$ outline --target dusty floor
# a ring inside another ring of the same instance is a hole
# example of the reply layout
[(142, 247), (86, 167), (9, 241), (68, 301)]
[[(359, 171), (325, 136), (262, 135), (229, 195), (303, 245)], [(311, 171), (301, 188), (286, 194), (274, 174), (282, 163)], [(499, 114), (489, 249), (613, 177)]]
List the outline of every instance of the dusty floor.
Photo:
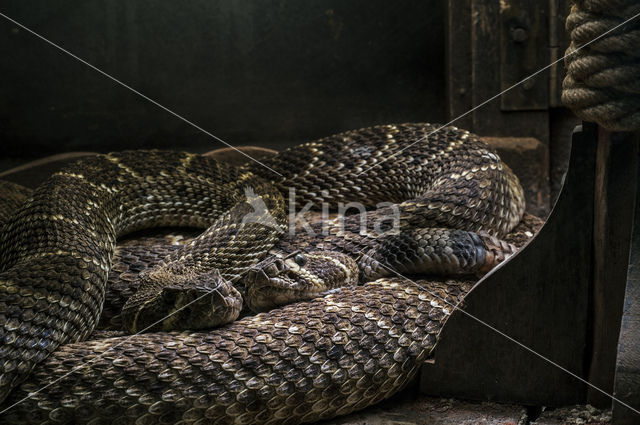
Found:
[(504, 404), (480, 402), (472, 402), (415, 395), (416, 391), (411, 389), (363, 412), (357, 412), (341, 418), (323, 422), (322, 425), (480, 425), (601, 425), (611, 424), (611, 410), (602, 411), (589, 406), (571, 406), (552, 410), (548, 409)]

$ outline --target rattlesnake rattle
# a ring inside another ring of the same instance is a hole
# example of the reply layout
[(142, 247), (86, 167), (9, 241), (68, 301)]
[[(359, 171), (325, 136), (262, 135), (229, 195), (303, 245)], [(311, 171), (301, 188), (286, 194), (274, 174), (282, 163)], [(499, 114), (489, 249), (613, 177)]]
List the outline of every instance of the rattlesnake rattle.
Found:
[[(143, 422), (256, 422), (309, 421), (345, 413), (380, 400), (401, 388), (435, 344), (435, 336), (449, 311), (435, 294), (456, 304), (466, 290), (439, 283), (429, 283), (430, 294), (414, 284), (387, 279), (251, 317), (213, 331), (197, 333), (157, 333), (137, 335), (126, 340), (110, 339), (61, 345), (90, 335), (98, 319), (117, 236), (137, 229), (161, 225), (208, 226), (240, 201), (245, 187), (263, 188), (260, 192), (276, 212), (282, 202), (264, 181), (265, 170), (234, 169), (198, 156), (165, 152), (129, 153), (94, 157), (51, 177), (4, 226), (0, 246), (0, 311), (5, 317), (1, 363), (4, 370), (0, 383), (5, 394), (27, 377), (33, 366), (47, 358), (5, 404), (21, 399), (39, 385), (61, 376), (79, 362), (105, 354), (90, 367), (68, 376), (8, 411), (5, 419), (36, 422), (85, 420), (110, 421), (120, 417)], [(405, 222), (414, 227), (444, 226), (489, 232), (502, 237), (520, 221), (524, 206), (522, 190), (512, 172), (476, 136), (453, 127), (443, 129), (397, 157), (359, 175), (362, 169), (438, 128), (428, 124), (407, 124), (374, 127), (340, 134), (296, 147), (274, 157), (268, 165), (285, 175), (271, 182), (281, 193), (291, 186), (297, 187), (296, 202), (368, 200), (372, 204), (384, 201), (399, 202)], [(333, 246), (348, 252), (351, 243), (345, 235), (333, 234), (339, 240)], [(260, 249), (266, 253), (276, 236), (267, 235)], [(117, 349), (106, 352), (106, 344), (119, 344)]]

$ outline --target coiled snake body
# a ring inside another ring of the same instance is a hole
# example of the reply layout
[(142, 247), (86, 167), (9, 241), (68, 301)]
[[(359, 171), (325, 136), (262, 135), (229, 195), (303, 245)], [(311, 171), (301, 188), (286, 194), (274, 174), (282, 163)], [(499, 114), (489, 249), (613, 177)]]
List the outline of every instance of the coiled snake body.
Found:
[[(401, 278), (384, 278), (236, 321), (219, 329), (195, 332), (160, 332), (84, 341), (99, 321), (118, 236), (147, 227), (175, 225), (212, 228), (162, 263), (158, 275), (200, 283), (222, 300), (235, 299), (233, 285), (247, 268), (255, 267), (270, 249), (284, 253), (330, 251), (356, 257), (364, 281), (391, 274), (389, 266), (402, 272), (483, 272), (502, 260), (511, 247), (481, 231), (504, 237), (521, 219), (525, 203), (517, 178), (484, 143), (470, 133), (451, 127), (430, 134), (438, 127), (427, 124), (405, 124), (374, 127), (340, 134), (289, 149), (264, 163), (282, 177), (263, 167), (233, 168), (198, 155), (170, 152), (132, 152), (95, 156), (52, 176), (5, 222), (0, 240), (0, 364), (0, 395), (10, 407), (2, 421), (25, 423), (89, 422), (94, 423), (288, 423), (307, 422), (346, 413), (375, 403), (400, 389), (412, 376), (434, 345), (443, 322), (468, 289), (466, 284), (433, 280), (409, 282)], [(358, 231), (359, 216), (350, 216), (324, 233), (284, 235), (288, 188), (294, 187), (296, 205), (359, 202), (370, 208), (381, 202), (394, 202), (399, 215), (400, 232), (388, 237), (384, 229), (373, 231), (371, 221)], [(251, 200), (255, 194), (270, 214), (241, 221), (257, 211)], [(205, 313), (191, 310), (181, 319), (198, 322)], [(254, 284), (273, 273), (252, 273)], [(225, 301), (236, 314), (239, 306)]]

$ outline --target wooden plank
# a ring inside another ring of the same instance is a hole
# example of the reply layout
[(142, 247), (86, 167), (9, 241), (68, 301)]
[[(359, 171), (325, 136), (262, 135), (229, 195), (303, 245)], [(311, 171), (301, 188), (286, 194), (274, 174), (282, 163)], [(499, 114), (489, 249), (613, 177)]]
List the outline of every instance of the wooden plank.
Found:
[[(231, 144), (254, 144), (279, 149), (341, 131), (394, 122), (420, 121), (441, 122), (446, 119), (444, 64), (443, 57), (446, 2), (415, 0), (391, 3), (385, 0), (362, 2), (335, 0), (300, 1), (286, 0), (223, 0), (150, 3), (146, 0), (96, 0), (83, 2), (38, 2), (2, 1), (2, 12)], [(223, 146), (212, 138), (7, 21), (3, 18), (0, 22), (0, 51), (6, 60), (0, 61), (0, 103), (2, 156), (20, 158), (48, 155), (65, 150), (97, 150), (104, 152), (134, 148), (184, 149), (201, 152)]]
[[(513, 111), (502, 112), (500, 102), (496, 99), (481, 106), (486, 101), (500, 95), (503, 90), (500, 75), (501, 40), (500, 31), (495, 30), (500, 27), (501, 2), (484, 0), (472, 0), (471, 20), (472, 24), (471, 33), (473, 97), (472, 104), (478, 107), (473, 113), (472, 127), (474, 132), (486, 136), (535, 137), (548, 147), (549, 141), (549, 119), (547, 110)], [(540, 68), (547, 66), (548, 62), (537, 64)], [(548, 173), (548, 163), (544, 171)], [(543, 45), (547, 45), (546, 38)]]
[[(634, 192), (635, 200), (629, 205), (635, 205), (633, 221), (632, 239), (629, 258), (624, 300), (622, 312), (621, 327), (618, 340), (615, 370), (614, 393), (618, 399), (637, 410), (634, 411), (615, 401), (613, 405), (613, 424), (618, 425), (630, 425), (640, 423), (640, 414), (636, 411), (640, 410), (640, 197), (637, 192), (640, 190), (638, 164), (637, 162), (632, 179), (627, 182), (631, 186), (628, 190)], [(633, 133), (611, 133), (611, 138), (622, 144), (625, 139), (628, 144), (637, 146), (640, 138), (640, 132)], [(631, 158), (626, 162), (632, 162)]]
[[(627, 133), (613, 133), (599, 127), (596, 166), (594, 209), (594, 275), (592, 295), (592, 333), (591, 338), (592, 354), (590, 360), (589, 379), (592, 384), (609, 393), (613, 392), (613, 386), (617, 347), (627, 274), (632, 225), (633, 221), (638, 149), (638, 142)], [(597, 390), (590, 388), (588, 396), (589, 403), (598, 406), (611, 406), (611, 399)]]
[(453, 125), (462, 128), (472, 130), (472, 118), (471, 114), (464, 115), (472, 109), (472, 65), (471, 61), (472, 57), (470, 38), (471, 34), (471, 0), (449, 0), (447, 11), (446, 46), (446, 70), (448, 107), (447, 107), (448, 121), (456, 119)]
[[(500, 77), (502, 94), (500, 98), (502, 111), (535, 110), (547, 110), (549, 106), (549, 72), (536, 73), (549, 63), (549, 50), (540, 46), (546, 46), (549, 38), (548, 2), (524, 2), (516, 0), (501, 0), (500, 5)], [(515, 84), (519, 84), (512, 89), (508, 89)]]
[[(506, 87), (504, 81), (514, 84), (528, 71), (533, 72), (549, 64), (547, 49), (533, 48), (532, 41), (541, 41), (543, 47), (547, 42), (547, 28), (549, 24), (545, 18), (548, 5), (516, 0), (498, 2), (486, 0), (449, 0), (447, 12), (446, 48), (447, 96), (447, 111), (449, 120), (456, 120), (453, 124), (487, 137), (532, 137), (542, 142), (547, 153), (540, 169), (545, 186), (541, 188), (542, 197), (535, 204), (535, 213), (545, 218), (550, 209), (549, 196), (549, 150), (550, 136), (548, 102), (548, 72), (540, 76), (543, 82), (526, 89), (520, 86), (501, 94)], [(509, 32), (510, 24), (521, 23), (529, 28), (527, 42), (519, 43), (501, 34), (496, 28)], [(528, 57), (526, 61), (518, 57), (506, 56), (514, 43), (527, 46), (519, 55)], [(499, 98), (514, 99), (511, 110), (503, 111)], [(531, 98), (538, 99), (530, 106), (523, 105)]]
[(549, 58), (551, 65), (549, 72), (549, 106), (554, 108), (563, 106), (561, 100), (562, 86), (562, 82), (566, 74), (564, 63), (561, 59), (564, 55), (570, 43), (570, 38), (568, 33), (565, 29), (566, 18), (570, 12), (571, 4), (570, 0), (550, 0), (549, 17)]

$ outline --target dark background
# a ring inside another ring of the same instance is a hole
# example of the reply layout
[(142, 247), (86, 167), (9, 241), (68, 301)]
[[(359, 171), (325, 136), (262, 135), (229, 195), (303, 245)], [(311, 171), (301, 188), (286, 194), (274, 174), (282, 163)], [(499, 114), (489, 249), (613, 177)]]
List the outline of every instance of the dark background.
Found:
[[(217, 0), (160, 2), (140, 0), (48, 1), (22, 2), (2, 1), (1, 12), (235, 146), (250, 144), (279, 148), (348, 129), (390, 122), (424, 121), (441, 122), (446, 121), (444, 54), (445, 3), (440, 1), (310, 1), (280, 0), (259, 1)], [(0, 159), (0, 170), (41, 156), (69, 151), (105, 151), (150, 147), (207, 151), (224, 145), (10, 22), (0, 16)]]

